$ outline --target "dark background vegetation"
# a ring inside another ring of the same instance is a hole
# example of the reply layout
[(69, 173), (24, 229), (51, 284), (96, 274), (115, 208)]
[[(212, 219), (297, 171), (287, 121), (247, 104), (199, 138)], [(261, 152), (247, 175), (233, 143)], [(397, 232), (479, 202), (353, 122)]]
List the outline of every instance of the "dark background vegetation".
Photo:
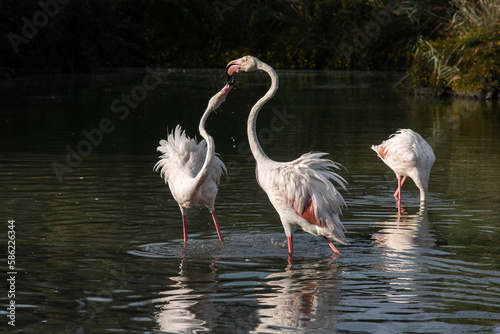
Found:
[[(459, 12), (468, 4), (478, 7), (490, 4), (500, 11), (499, 0), (423, 0), (419, 1), (295, 0), (196, 0), (190, 1), (160, 0), (59, 0), (23, 1), (3, 0), (0, 6), (0, 66), (4, 75), (25, 72), (93, 72), (122, 67), (142, 67), (147, 65), (169, 67), (220, 68), (228, 61), (245, 54), (255, 55), (275, 67), (284, 69), (407, 70), (420, 76), (415, 85), (433, 87), (433, 80), (425, 80), (438, 72), (440, 64), (433, 56), (447, 61), (450, 52), (436, 46), (437, 53), (431, 54), (423, 47), (422, 41), (435, 42), (454, 34), (450, 29)], [(19, 44), (16, 53), (12, 42), (13, 34), (23, 37), (23, 28), (27, 21), (33, 22), (37, 14), (41, 23), (33, 37), (26, 38), (27, 42)], [(58, 10), (43, 26), (42, 3), (58, 6)], [(493, 43), (500, 45), (499, 15), (493, 19)], [(498, 84), (498, 70), (491, 80), (493, 87)], [(438, 88), (452, 88), (452, 84), (445, 81)], [(455, 54), (462, 45), (453, 45), (451, 53)], [(494, 49), (487, 57), (498, 55)]]
[[(249, 53), (262, 56), (268, 61), (279, 63), (281, 68), (378, 68), (402, 64), (398, 59), (406, 47), (420, 35), (428, 36), (436, 33), (442, 23), (440, 17), (451, 17), (451, 8), (447, 1), (419, 1), (415, 8), (383, 1), (232, 1), (118, 0), (71, 0), (65, 5), (60, 4), (60, 9), (38, 33), (26, 44), (21, 44), (17, 55), (6, 37), (11, 31), (22, 36), (23, 16), (32, 22), (34, 13), (43, 9), (37, 1), (6, 0), (1, 4), (2, 59), (3, 67), (28, 70), (89, 71), (112, 67), (141, 66), (148, 64), (159, 64), (171, 67), (219, 67), (224, 65), (224, 56), (233, 53)], [(383, 28), (372, 16), (383, 10), (388, 13), (390, 22)], [(369, 21), (377, 22), (381, 30), (372, 32), (378, 36), (367, 39), (366, 26)], [(338, 46), (343, 42), (358, 49), (349, 59)]]

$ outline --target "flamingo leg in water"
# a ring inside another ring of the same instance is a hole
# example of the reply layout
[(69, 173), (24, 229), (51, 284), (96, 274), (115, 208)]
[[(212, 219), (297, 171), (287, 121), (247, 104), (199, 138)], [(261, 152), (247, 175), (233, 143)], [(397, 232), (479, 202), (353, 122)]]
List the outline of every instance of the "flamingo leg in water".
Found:
[(326, 237), (324, 237), (325, 240), (333, 251), (335, 253), (341, 255), (340, 251), (338, 251), (338, 250), (331, 241), (331, 240)]
[(394, 194), (393, 196), (397, 199), (401, 198), (400, 197), (401, 185), (401, 179), (399, 178), (397, 178), (397, 185), (398, 183), (397, 189)]
[(287, 261), (288, 265), (286, 268), (287, 271), (292, 271), (293, 262), (293, 258), (292, 254), (289, 253), (287, 257)]
[(288, 253), (291, 254), (293, 254), (293, 236), (287, 236), (288, 249)]
[(393, 196), (399, 199), (401, 199), (401, 190), (402, 186), (406, 179), (406, 177), (405, 175), (402, 179), (398, 178), (398, 187), (396, 191)]
[(216, 217), (214, 212), (211, 212), (212, 216), (217, 232), (219, 239), (222, 243), (223, 239), (221, 235), (221, 234)]
[(186, 215), (183, 214), (182, 216), (183, 222), (183, 230), (184, 242), (187, 242), (187, 232), (186, 219)]

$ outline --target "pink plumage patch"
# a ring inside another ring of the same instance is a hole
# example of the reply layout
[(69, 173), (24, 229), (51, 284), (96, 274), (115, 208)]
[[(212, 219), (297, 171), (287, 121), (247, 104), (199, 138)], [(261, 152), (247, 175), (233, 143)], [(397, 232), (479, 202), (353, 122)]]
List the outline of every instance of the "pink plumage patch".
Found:
[(311, 223), (318, 226), (322, 228), (326, 226), (316, 217), (316, 216), (314, 212), (314, 206), (312, 202), (312, 200), (310, 196), (308, 196), (307, 204), (306, 205), (304, 210), (302, 214), (299, 214), (296, 210), (295, 212), (300, 216)]
[(383, 149), (385, 150), (381, 150), (380, 154), (382, 158), (383, 158), (385, 159), (387, 155), (389, 150), (388, 149), (388, 148)]

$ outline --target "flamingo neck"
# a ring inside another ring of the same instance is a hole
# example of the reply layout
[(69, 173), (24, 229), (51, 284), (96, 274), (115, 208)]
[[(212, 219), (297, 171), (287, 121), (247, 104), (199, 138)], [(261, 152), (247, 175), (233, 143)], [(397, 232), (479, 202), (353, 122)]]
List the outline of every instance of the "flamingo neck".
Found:
[(212, 162), (215, 152), (215, 147), (213, 139), (207, 132), (205, 128), (205, 124), (208, 117), (214, 108), (209, 104), (200, 121), (199, 126), (199, 131), (201, 135), (205, 140), (207, 144), (207, 151), (204, 163), (201, 169), (195, 178), (195, 188), (196, 188), (205, 181), (209, 174), (208, 170)]
[(265, 71), (270, 76), (271, 80), (271, 85), (269, 89), (263, 97), (258, 100), (256, 104), (252, 108), (248, 118), (247, 129), (249, 144), (253, 155), (257, 162), (266, 160), (270, 160), (263, 150), (259, 142), (256, 130), (256, 120), (259, 112), (263, 105), (267, 103), (275, 94), (279, 86), (279, 79), (276, 73), (272, 67), (258, 60), (257, 69)]
[(199, 127), (199, 131), (201, 135), (205, 140), (207, 145), (207, 151), (204, 163), (198, 174), (196, 176), (194, 180), (194, 188), (197, 189), (207, 178), (209, 174), (209, 170), (215, 154), (215, 145), (212, 137), (206, 132), (205, 126), (207, 119), (211, 112), (219, 107), (225, 100), (227, 95), (232, 88), (232, 84), (227, 83), (222, 90), (213, 96), (209, 101), (206, 109), (200, 120)]
[(427, 200), (427, 189), (421, 188), (420, 189), (420, 202), (426, 202)]
[(414, 180), (415, 184), (416, 184), (420, 191), (420, 203), (425, 202), (427, 201), (428, 185), (428, 177), (423, 177), (423, 179), (420, 175), (415, 179)]

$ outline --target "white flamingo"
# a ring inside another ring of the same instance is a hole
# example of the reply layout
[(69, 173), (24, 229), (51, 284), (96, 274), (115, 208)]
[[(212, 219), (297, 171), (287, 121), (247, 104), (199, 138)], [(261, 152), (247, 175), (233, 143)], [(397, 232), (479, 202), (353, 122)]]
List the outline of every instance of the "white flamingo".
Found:
[(256, 118), (262, 106), (273, 97), (278, 88), (278, 77), (273, 68), (251, 55), (229, 62), (226, 68), (228, 79), (232, 77), (234, 73), (262, 70), (269, 74), (271, 78), (271, 86), (267, 92), (252, 108), (248, 118), (247, 129), (249, 142), (252, 153), (256, 161), (256, 176), (258, 184), (267, 194), (269, 199), (279, 215), (287, 238), (289, 255), (293, 254), (293, 234), (297, 227), (301, 227), (305, 231), (314, 235), (324, 237), (335, 254), (340, 254), (330, 239), (346, 245), (349, 244), (344, 234), (344, 228), (339, 218), (342, 208), (345, 204), (344, 199), (331, 182), (335, 182), (344, 189), (346, 181), (332, 170), (339, 169), (338, 165), (330, 160), (322, 158), (327, 153), (307, 153), (292, 162), (276, 162), (269, 158), (264, 152), (259, 143), (256, 132)]
[(223, 89), (211, 98), (199, 124), (199, 131), (204, 140), (198, 143), (196, 139), (192, 139), (186, 136), (185, 132), (179, 124), (168, 136), (167, 140), (161, 140), (157, 149), (162, 155), (154, 167), (155, 171), (159, 170), (180, 208), (182, 214), (184, 242), (187, 242), (186, 214), (189, 208), (204, 205), (210, 210), (217, 232), (220, 241), (223, 241), (214, 210), (214, 205), (218, 190), (218, 186), (222, 173), (227, 171), (225, 165), (215, 153), (215, 147), (213, 139), (205, 130), (205, 124), (210, 113), (222, 104), (232, 87), (232, 83), (227, 83)]
[(392, 169), (396, 175), (398, 183), (398, 187), (394, 195), (399, 202), (401, 201), (401, 188), (407, 177), (412, 179), (420, 191), (420, 201), (425, 203), (427, 199), (428, 185), (431, 169), (435, 161), (435, 155), (430, 145), (417, 133), (410, 129), (400, 129), (387, 140), (378, 145), (370, 146), (388, 167)]

